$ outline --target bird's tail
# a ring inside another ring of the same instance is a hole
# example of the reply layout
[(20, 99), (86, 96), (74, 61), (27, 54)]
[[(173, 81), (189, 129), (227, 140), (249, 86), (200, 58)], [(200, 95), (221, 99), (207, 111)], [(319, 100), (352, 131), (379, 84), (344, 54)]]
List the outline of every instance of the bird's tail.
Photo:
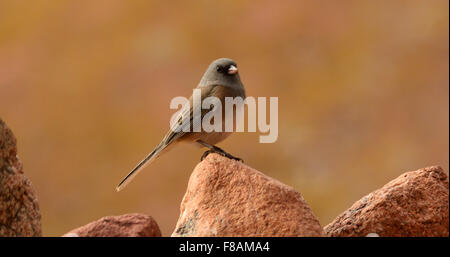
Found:
[(168, 145), (161, 143), (144, 159), (120, 182), (116, 188), (117, 192), (122, 190), (125, 186), (129, 184), (136, 175), (152, 162), (153, 162), (166, 147)]

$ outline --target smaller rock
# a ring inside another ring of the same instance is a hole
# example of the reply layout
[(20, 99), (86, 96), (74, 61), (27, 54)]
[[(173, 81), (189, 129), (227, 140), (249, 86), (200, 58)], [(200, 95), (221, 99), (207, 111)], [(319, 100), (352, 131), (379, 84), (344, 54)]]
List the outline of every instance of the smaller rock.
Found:
[(107, 216), (66, 233), (63, 237), (161, 237), (161, 232), (157, 224), (152, 217), (144, 214), (127, 214), (119, 216)]
[(382, 237), (437, 237), (449, 237), (449, 182), (448, 175), (438, 166), (433, 166), (415, 171), (407, 172), (390, 182), (380, 189), (373, 192), (358, 201), (346, 211), (340, 215), (331, 223), (324, 228), (325, 232), (330, 236), (336, 237), (345, 236), (353, 236), (362, 237), (371, 234), (377, 234)]

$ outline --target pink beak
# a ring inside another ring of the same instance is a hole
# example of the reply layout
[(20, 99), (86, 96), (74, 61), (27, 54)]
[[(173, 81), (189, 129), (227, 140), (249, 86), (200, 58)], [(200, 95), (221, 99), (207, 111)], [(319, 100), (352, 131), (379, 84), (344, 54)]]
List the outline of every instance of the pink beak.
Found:
[(231, 65), (228, 70), (228, 74), (236, 74), (238, 71), (237, 67), (236, 67), (233, 65)]

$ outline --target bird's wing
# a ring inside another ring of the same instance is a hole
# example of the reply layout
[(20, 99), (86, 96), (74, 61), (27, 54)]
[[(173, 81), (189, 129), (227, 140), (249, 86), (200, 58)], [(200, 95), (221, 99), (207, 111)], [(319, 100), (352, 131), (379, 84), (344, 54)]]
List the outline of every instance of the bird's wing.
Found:
[[(164, 144), (167, 145), (186, 134), (185, 130), (186, 131), (193, 132), (193, 128), (197, 126), (201, 125), (203, 115), (207, 113), (210, 109), (202, 109), (201, 106), (202, 102), (193, 102), (193, 95), (189, 99), (189, 106), (185, 106), (176, 119), (179, 122), (172, 124), (171, 128), (166, 135), (163, 140)], [(206, 87), (198, 87), (201, 91), (201, 100), (203, 100), (212, 94), (215, 87), (213, 86)], [(200, 109), (200, 113), (194, 113), (194, 108)], [(199, 118), (193, 115), (200, 115)]]

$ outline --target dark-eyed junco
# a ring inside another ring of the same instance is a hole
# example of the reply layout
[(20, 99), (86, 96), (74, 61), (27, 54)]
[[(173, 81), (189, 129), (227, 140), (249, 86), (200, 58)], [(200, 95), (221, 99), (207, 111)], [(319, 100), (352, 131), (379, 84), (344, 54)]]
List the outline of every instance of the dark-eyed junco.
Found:
[[(227, 132), (224, 130), (221, 132), (212, 131), (207, 133), (202, 127), (200, 132), (194, 132), (193, 127), (201, 121), (203, 117), (209, 110), (201, 108), (201, 104), (193, 100), (193, 95), (189, 100), (190, 106), (181, 111), (177, 119), (179, 121), (174, 124), (156, 148), (129, 173), (119, 184), (115, 190), (120, 191), (145, 167), (167, 150), (182, 141), (194, 143), (200, 146), (210, 148), (202, 157), (202, 160), (208, 153), (215, 152), (232, 159), (241, 160), (227, 153), (215, 145), (229, 136), (233, 132)], [(221, 102), (223, 107), (225, 104), (225, 97), (238, 97), (245, 98), (245, 92), (244, 87), (240, 79), (236, 63), (232, 60), (227, 58), (220, 58), (211, 63), (202, 78), (196, 89), (200, 89), (202, 102), (206, 98), (212, 96), (217, 97)], [(222, 108), (222, 124), (228, 118), (224, 108)], [(184, 128), (185, 124), (191, 127), (187, 130)], [(193, 111), (197, 108), (200, 112)], [(243, 106), (238, 106), (238, 108), (243, 108)]]

